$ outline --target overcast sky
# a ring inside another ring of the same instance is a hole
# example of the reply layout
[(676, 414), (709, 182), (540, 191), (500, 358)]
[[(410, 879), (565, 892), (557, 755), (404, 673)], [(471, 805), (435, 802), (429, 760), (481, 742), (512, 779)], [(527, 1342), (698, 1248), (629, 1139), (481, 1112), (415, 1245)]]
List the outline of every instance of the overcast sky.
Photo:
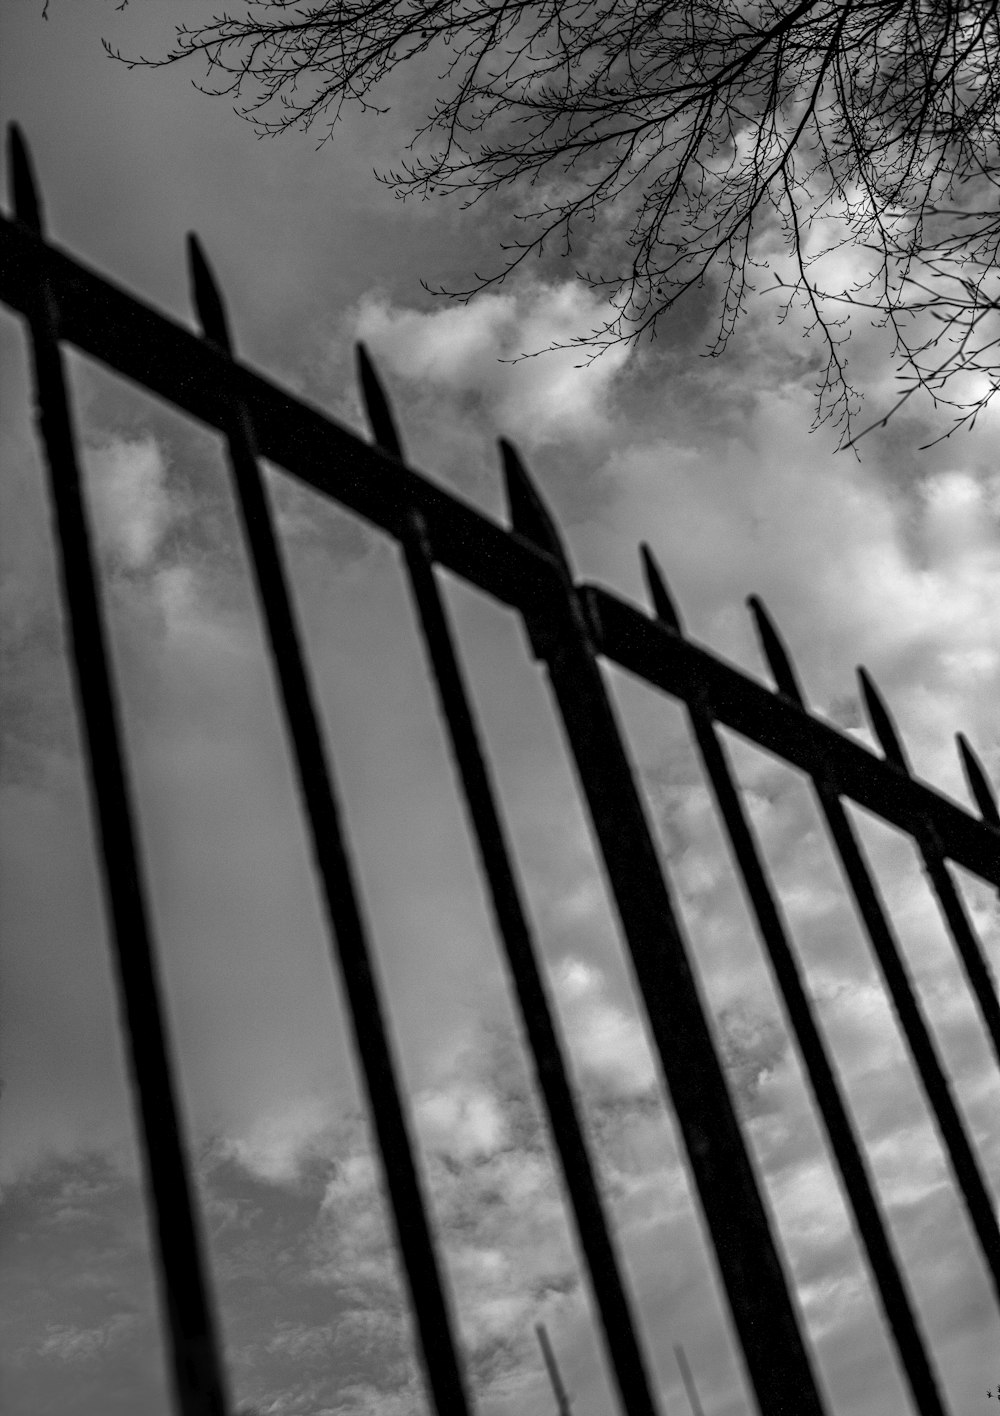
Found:
[[(500, 362), (591, 327), (602, 313), (569, 267), (532, 270), (463, 307), (431, 298), (419, 281), (447, 285), (485, 267), (495, 227), (446, 205), (397, 203), (370, 175), (399, 156), (420, 95), (406, 88), (390, 116), (350, 117), (327, 146), (299, 135), (258, 143), (225, 104), (191, 89), (192, 72), (127, 72), (101, 50), (103, 34), (129, 52), (160, 52), (175, 20), (206, 6), (39, 0), (4, 7), (2, 115), (22, 124), (34, 154), (53, 240), (171, 314), (190, 323), (183, 241), (198, 230), (227, 294), (241, 354), (358, 430), (352, 344), (363, 338), (392, 392), (412, 463), (493, 515), (503, 516), (495, 437), (512, 434), (559, 516), (579, 571), (640, 600), (639, 539), (659, 554), (692, 634), (749, 671), (763, 676), (743, 598), (763, 595), (794, 651), (813, 706), (864, 741), (853, 667), (865, 662), (892, 703), (918, 774), (965, 801), (952, 733), (963, 728), (1000, 781), (1000, 480), (997, 411), (981, 417), (974, 433), (917, 451), (936, 426), (925, 409), (837, 455), (830, 431), (811, 432), (815, 350), (765, 305), (752, 310), (723, 360), (701, 359), (710, 314), (697, 304), (667, 322), (656, 344), (585, 367), (568, 353)], [(407, 1416), (425, 1410), (269, 676), (217, 441), (94, 366), (71, 362), (171, 1020), (200, 1175), (234, 1395), (271, 1416)], [(554, 1408), (533, 1333), (545, 1321), (578, 1416), (613, 1409), (396, 557), (386, 541), (284, 480), (272, 484), (482, 1416), (525, 1416)], [(129, 1111), (19, 324), (3, 312), (3, 1401), (11, 1416), (160, 1416), (168, 1408)], [(448, 584), (465, 653), (653, 1366), (670, 1413), (687, 1409), (673, 1346), (682, 1343), (709, 1416), (750, 1409), (586, 826), (537, 669), (511, 616), (466, 589)], [(611, 675), (833, 1409), (860, 1416), (908, 1409), (865, 1272), (677, 705)], [(735, 750), (750, 804), (841, 1071), (954, 1413), (988, 1411), (985, 1393), (1000, 1382), (996, 1309), (875, 973), (803, 783), (765, 755)], [(1000, 1177), (1000, 1088), (977, 1019), (909, 846), (876, 823), (860, 822), (986, 1175)], [(877, 333), (859, 330), (850, 355), (873, 392), (873, 414), (893, 383)], [(967, 901), (995, 962), (1000, 944), (996, 899), (967, 881)]]

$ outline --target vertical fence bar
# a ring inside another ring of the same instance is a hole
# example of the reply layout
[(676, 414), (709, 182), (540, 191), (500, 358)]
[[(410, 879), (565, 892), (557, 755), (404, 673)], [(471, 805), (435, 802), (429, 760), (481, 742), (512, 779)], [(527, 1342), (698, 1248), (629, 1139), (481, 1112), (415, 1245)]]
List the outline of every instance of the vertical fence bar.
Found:
[(696, 980), (605, 686), (555, 525), (510, 444), (501, 443), (513, 530), (550, 553), (563, 570), (563, 591), (525, 616), (533, 652), (545, 667), (605, 865), (663, 1075), (679, 1125), (753, 1390), (763, 1416), (803, 1416), (824, 1411), (795, 1306), (710, 1030)]
[[(434, 577), (432, 548), (423, 521), (415, 515), (412, 533), (402, 544), (407, 573), (431, 670), (489, 891), (495, 919), (568, 1194), (579, 1245), (584, 1256), (612, 1370), (624, 1411), (633, 1416), (655, 1416), (656, 1407), (586, 1140), (568, 1076), (563, 1051), (518, 886), (510, 850), (446, 608)], [(363, 346), (358, 351), (362, 387), (375, 442), (389, 455), (403, 462), (402, 447), (386, 396)]]
[[(902, 1031), (908, 1045), (996, 1291), (1000, 1300), (1000, 1232), (994, 1207), (942, 1065), (876, 885), (841, 799), (820, 774), (813, 774), (812, 781), (817, 800)], [(803, 709), (807, 706), (789, 655), (765, 607), (757, 596), (749, 600), (763, 651), (779, 691)]]
[[(398, 1248), (402, 1255), (426, 1381), (439, 1416), (467, 1416), (470, 1406), (454, 1336), (452, 1319), (411, 1142), (378, 985), (333, 782), (329, 756), (324, 747), (284, 568), (258, 463), (251, 410), (233, 394), (231, 425), (227, 433), (228, 459), (295, 760), (299, 784), (309, 822), (314, 860), (319, 876), (372, 1119), (380, 1151)], [(232, 358), (228, 324), (218, 288), (195, 237), (189, 243), (194, 301), (205, 336)]]
[[(52, 290), (43, 284), (29, 319), (38, 425), (46, 456), (50, 498), (56, 521), (63, 605), (72, 655), (74, 692), (84, 731), (90, 800), (99, 842), (103, 893), (110, 920), (119, 1008), (125, 1023), (129, 1075), (138, 1118), (147, 1192), (150, 1197), (160, 1291), (167, 1315), (169, 1372), (177, 1409), (184, 1416), (226, 1416), (225, 1385), (194, 1197), (194, 1188), (183, 1138), (128, 777), (87, 514), (84, 503), (66, 377), (60, 348), (58, 303)], [(10, 149), (14, 212), (19, 220), (42, 236), (42, 213), (28, 155), (18, 129), (10, 128)]]
[[(724, 746), (708, 712), (695, 701), (688, 704), (688, 718), (710, 784), (712, 788), (751, 907), (784, 1003), (878, 1291), (883, 1309), (917, 1410), (924, 1416), (942, 1416), (944, 1409), (939, 1388), (850, 1117), (805, 989), (780, 908), (770, 884), (753, 831), (742, 804)], [(649, 550), (642, 547), (644, 569), (658, 621), (682, 638), (683, 628), (661, 574)]]
[[(1000, 1000), (981, 945), (969, 920), (962, 900), (948, 870), (942, 845), (929, 821), (919, 818), (912, 823), (912, 831), (923, 861), (926, 873), (964, 968), (969, 985), (977, 1003), (996, 1058), (1000, 1064)], [(909, 776), (911, 772), (908, 759), (890, 713), (865, 668), (859, 668), (858, 673), (863, 698), (874, 733), (887, 760)]]

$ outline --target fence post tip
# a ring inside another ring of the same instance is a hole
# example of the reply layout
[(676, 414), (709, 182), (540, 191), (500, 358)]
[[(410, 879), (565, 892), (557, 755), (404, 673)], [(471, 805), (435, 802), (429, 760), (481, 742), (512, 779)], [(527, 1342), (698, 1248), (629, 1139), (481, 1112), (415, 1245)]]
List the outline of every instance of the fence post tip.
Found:
[(192, 291), (193, 304), (205, 338), (215, 343), (227, 353), (232, 354), (232, 346), (224, 303), (215, 277), (198, 237), (193, 233), (187, 233), (187, 249)]
[(401, 441), (387, 395), (364, 343), (359, 341), (355, 346), (359, 379), (368, 420), (374, 442), (384, 452), (401, 461), (405, 460)]
[(19, 125), (12, 121), (8, 128), (8, 144), (10, 168), (10, 199), (16, 219), (41, 235), (43, 226), (41, 203), (29, 148)]
[(665, 580), (648, 544), (642, 542), (639, 548), (646, 582), (657, 620), (678, 634), (683, 635), (683, 629), (679, 614), (667, 587)]
[(560, 564), (569, 579), (571, 575), (568, 557), (554, 519), (514, 447), (508, 440), (501, 438), (499, 442), (502, 459), (508, 507), (513, 530), (553, 556)]
[(857, 670), (862, 696), (873, 732), (886, 759), (909, 774), (909, 766), (902, 742), (885, 702), (864, 666), (859, 666)]
[(958, 732), (956, 738), (967, 784), (984, 820), (1000, 829), (1000, 811), (994, 791), (981, 762), (963, 733)]
[(804, 697), (791, 661), (791, 657), (768, 611), (759, 596), (752, 594), (747, 598), (746, 603), (753, 617), (761, 648), (779, 692), (804, 707)]

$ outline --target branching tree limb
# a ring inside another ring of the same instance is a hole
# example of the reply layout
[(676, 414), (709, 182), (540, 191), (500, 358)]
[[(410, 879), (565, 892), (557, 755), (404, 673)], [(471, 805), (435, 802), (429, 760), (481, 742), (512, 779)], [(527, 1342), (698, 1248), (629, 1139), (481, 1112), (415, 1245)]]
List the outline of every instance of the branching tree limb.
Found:
[(684, 294), (709, 282), (719, 291), (719, 326), (708, 352), (720, 353), (754, 290), (780, 289), (787, 306), (802, 302), (827, 351), (817, 417), (836, 421), (849, 442), (855, 394), (848, 381), (845, 342), (858, 317), (886, 325), (893, 336), (901, 391), (892, 412), (921, 389), (952, 412), (953, 426), (970, 425), (1000, 385), (1000, 133), (1000, 22), (994, 0), (595, 0), (267, 0), (180, 31), (170, 54), (125, 63), (155, 65), (202, 58), (207, 91), (228, 95), (262, 134), (317, 127), (326, 139), (349, 103), (378, 111), (389, 77), (424, 53), (441, 57), (440, 75), (425, 121), (413, 135), (409, 161), (381, 176), (400, 196), (460, 193), (468, 203), (503, 192), (517, 203), (522, 234), (504, 249), (496, 271), (456, 294), (465, 298), (505, 278), (531, 254), (580, 251), (599, 232), (611, 267), (582, 275), (608, 296), (608, 320), (576, 341), (591, 349), (648, 335)]

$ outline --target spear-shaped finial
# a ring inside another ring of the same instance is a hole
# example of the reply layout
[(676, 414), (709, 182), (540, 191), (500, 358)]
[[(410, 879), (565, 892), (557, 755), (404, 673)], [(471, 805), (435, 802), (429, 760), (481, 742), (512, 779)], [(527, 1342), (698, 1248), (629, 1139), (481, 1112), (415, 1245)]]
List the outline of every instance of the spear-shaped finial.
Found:
[(964, 771), (970, 792), (977, 804), (983, 819), (990, 824), (1000, 828), (1000, 812), (998, 808), (996, 796), (982, 764), (963, 733), (958, 732), (956, 738)]
[(663, 624), (679, 635), (683, 635), (682, 623), (674, 601), (668, 590), (664, 577), (647, 543), (642, 543), (639, 548), (646, 582), (657, 619)]
[(357, 366), (368, 419), (374, 441), (382, 451), (401, 461), (405, 461), (402, 444), (385, 390), (364, 344), (359, 341), (356, 346)]
[(790, 655), (769, 613), (760, 597), (751, 594), (746, 602), (753, 616), (762, 651), (779, 692), (801, 706), (805, 707), (805, 699), (792, 664)]
[(10, 198), (16, 219), (41, 235), (43, 230), (42, 208), (30, 153), (19, 124), (11, 123), (8, 129), (8, 138), (10, 173)]
[(217, 282), (199, 241), (195, 233), (188, 233), (187, 244), (193, 303), (205, 338), (212, 341), (228, 354), (232, 355), (232, 344), (225, 307)]
[(857, 671), (863, 699), (872, 729), (886, 759), (909, 774), (910, 768), (902, 742), (885, 702), (865, 668), (859, 666)]
[(499, 444), (502, 457), (506, 491), (511, 522), (514, 531), (534, 543), (554, 557), (561, 565), (567, 578), (572, 578), (569, 561), (554, 519), (541, 497), (514, 447), (505, 439), (500, 439)]

